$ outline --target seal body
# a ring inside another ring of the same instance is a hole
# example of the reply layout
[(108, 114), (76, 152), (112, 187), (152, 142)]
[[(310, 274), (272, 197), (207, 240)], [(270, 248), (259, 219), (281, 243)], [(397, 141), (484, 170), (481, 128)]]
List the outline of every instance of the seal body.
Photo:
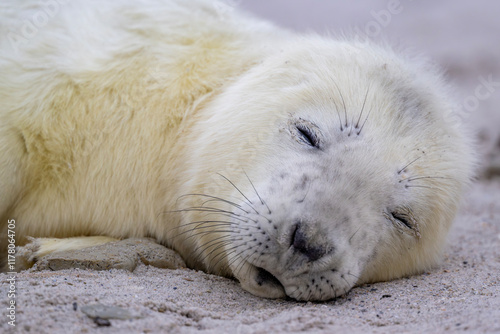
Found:
[(91, 1), (57, 2), (55, 13), (35, 35), (27, 38), (18, 24), (44, 10), (43, 5), (4, 3), (0, 64), (0, 188), (0, 227), (6, 231), (7, 220), (15, 219), (17, 243), (22, 245), (28, 236), (57, 238), (102, 236), (114, 238), (151, 237), (180, 253), (190, 267), (239, 279), (243, 288), (259, 296), (278, 298), (286, 295), (299, 300), (327, 300), (345, 293), (358, 284), (392, 279), (421, 272), (436, 263), (460, 200), (460, 196), (472, 173), (472, 149), (462, 125), (447, 121), (454, 110), (439, 75), (422, 61), (398, 55), (386, 47), (359, 40), (335, 40), (314, 35), (296, 35), (240, 13), (222, 3), (209, 1), (146, 0), (120, 4)]

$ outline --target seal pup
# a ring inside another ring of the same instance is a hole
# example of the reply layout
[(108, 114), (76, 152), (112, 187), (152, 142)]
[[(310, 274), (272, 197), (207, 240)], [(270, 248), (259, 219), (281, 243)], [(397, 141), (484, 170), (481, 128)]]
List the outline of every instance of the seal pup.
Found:
[[(454, 108), (439, 73), (423, 61), (394, 53), (390, 48), (363, 41), (294, 34), (226, 7), (218, 2), (169, 0), (113, 3), (83, 1), (53, 2), (52, 12), (37, 1), (3, 3), (0, 54), (0, 168), (2, 249), (6, 249), (7, 221), (16, 220), (16, 244), (21, 246), (34, 236), (35, 258), (57, 250), (74, 249), (130, 237), (150, 237), (180, 253), (190, 267), (238, 279), (243, 288), (256, 295), (271, 298), (290, 297), (300, 300), (326, 300), (347, 293), (353, 286), (411, 275), (429, 269), (438, 259), (465, 186), (471, 178), (473, 162), (472, 149), (463, 126), (447, 121)], [(28, 37), (18, 22), (36, 22), (45, 13), (47, 22)]]

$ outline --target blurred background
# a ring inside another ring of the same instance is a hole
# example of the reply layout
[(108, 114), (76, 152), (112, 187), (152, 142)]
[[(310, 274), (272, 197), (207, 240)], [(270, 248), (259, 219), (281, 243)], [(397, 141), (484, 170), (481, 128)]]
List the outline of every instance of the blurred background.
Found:
[(385, 39), (398, 48), (406, 49), (415, 54), (423, 53), (439, 64), (445, 71), (448, 79), (455, 87), (456, 104), (460, 111), (460, 116), (465, 122), (470, 123), (478, 140), (481, 157), (481, 178), (500, 177), (500, 1), (490, 0), (442, 0), (438, 1), (426, 0), (358, 0), (349, 2), (336, 0), (225, 0), (229, 6), (238, 7), (275, 23), (280, 26), (300, 32), (316, 32), (323, 34), (353, 33), (371, 38), (375, 40)]

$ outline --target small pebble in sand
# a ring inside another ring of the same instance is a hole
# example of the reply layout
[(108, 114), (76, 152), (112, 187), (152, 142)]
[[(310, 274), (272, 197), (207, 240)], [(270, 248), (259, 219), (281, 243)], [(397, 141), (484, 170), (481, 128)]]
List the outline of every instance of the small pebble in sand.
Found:
[(94, 323), (95, 323), (99, 326), (111, 326), (111, 324), (109, 320), (98, 317), (97, 317), (95, 318), (94, 319)]

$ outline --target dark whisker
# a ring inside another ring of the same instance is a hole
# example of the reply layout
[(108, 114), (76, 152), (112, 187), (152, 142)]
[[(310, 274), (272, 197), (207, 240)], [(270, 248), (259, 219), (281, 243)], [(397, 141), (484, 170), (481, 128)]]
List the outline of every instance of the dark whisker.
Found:
[(420, 188), (435, 189), (440, 189), (435, 187), (430, 186), (414, 185), (405, 185), (406, 188)]
[(235, 225), (235, 229), (236, 228), (238, 228), (237, 223), (236, 226), (234, 223), (219, 221), (221, 222), (215, 221), (205, 221), (201, 222), (197, 222), (197, 225), (193, 228), (190, 230), (193, 231), (201, 229), (216, 227), (224, 226), (228, 226)]
[[(259, 251), (255, 250), (253, 252), (249, 254), (243, 259), (242, 260), (241, 264), (236, 268), (236, 271), (239, 273), (243, 267), (245, 263), (249, 263), (249, 265), (251, 265), (248, 261), (249, 258), (255, 255), (255, 254)], [(247, 252), (249, 249), (256, 248), (253, 246), (246, 250)], [(242, 252), (241, 253), (237, 255), (240, 256)]]
[(252, 228), (258, 231), (258, 228), (255, 227), (250, 225), (251, 226), (243, 226), (245, 227), (240, 226), (240, 224), (234, 222), (222, 221), (215, 220), (211, 221), (201, 221), (193, 222), (183, 225), (183, 227), (191, 225), (196, 225), (195, 227), (188, 230), (189, 231), (194, 231), (201, 228), (206, 228), (214, 226), (232, 226), (234, 230), (239, 230), (248, 231)]
[[(233, 247), (231, 250), (230, 254), (233, 255), (231, 260), (229, 260), (227, 264), (228, 268), (231, 268), (231, 266), (235, 261), (239, 261), (244, 264), (244, 260), (239, 256), (243, 253), (243, 251), (237, 252), (237, 248), (240, 246), (236, 247)], [(236, 269), (232, 272), (237, 273)], [(238, 263), (237, 267), (241, 266)]]
[(229, 263), (230, 265), (235, 262), (234, 261), (234, 260), (239, 259), (241, 260), (241, 265), (238, 265), (236, 269), (236, 272), (240, 273), (239, 272), (244, 264), (247, 262), (247, 259), (254, 255), (257, 251), (255, 250), (250, 254), (249, 254), (244, 258), (240, 258), (241, 254), (258, 246), (255, 245), (245, 249), (236, 254), (235, 259)]
[[(185, 227), (198, 224), (199, 225), (204, 223), (205, 221), (196, 221), (197, 222), (192, 222), (177, 226), (167, 231), (167, 234), (172, 234), (170, 233), (176, 230), (179, 230)], [(206, 221), (207, 222), (215, 222), (224, 223), (228, 225), (233, 225), (235, 229), (236, 228), (242, 229), (236, 222), (216, 221)], [(236, 220), (238, 220), (244, 223), (247, 223), (248, 221), (241, 218), (235, 217), (227, 214), (215, 213), (209, 213), (212, 214), (216, 214), (226, 216)], [(167, 240), (171, 240), (175, 238), (185, 234), (193, 230), (194, 229), (189, 229), (189, 230), (176, 234), (171, 237), (167, 238)], [(253, 220), (249, 218), (250, 221), (257, 222)], [(254, 226), (249, 226), (252, 227)]]
[(361, 127), (357, 133), (357, 135), (360, 135), (370, 115), (373, 108), (371, 106), (369, 110), (369, 111)]
[[(221, 200), (215, 199), (211, 199), (206, 201), (201, 204), (201, 207), (205, 207), (205, 205), (211, 202), (218, 202)], [(247, 214), (251, 213), (245, 210), (240, 206), (241, 207), (237, 207), (237, 209), (239, 209), (245, 213)]]
[[(240, 245), (236, 245), (234, 246), (229, 248), (225, 250), (227, 255), (226, 256), (222, 256), (214, 265), (215, 266), (217, 266), (220, 262), (221, 261), (229, 257), (230, 254), (234, 254), (237, 248), (241, 246)], [(233, 259), (235, 260), (241, 260), (238, 256), (242, 253), (238, 253), (240, 254), (237, 254), (238, 258)], [(229, 267), (233, 262), (230, 262), (226, 265)], [(218, 255), (213, 258), (215, 259), (221, 254), (218, 254)], [(232, 240), (233, 243), (236, 240)], [(222, 255), (224, 255), (223, 253)]]
[(261, 202), (261, 204), (265, 205), (267, 207), (268, 211), (269, 215), (270, 214), (272, 213), (269, 207), (262, 198), (256, 189), (253, 183), (245, 171), (243, 171), (248, 180), (252, 186), (253, 189), (256, 194)]
[(217, 173), (218, 175), (222, 177), (234, 187), (247, 201), (248, 202), (250, 207), (257, 213), (258, 213), (257, 210), (250, 204), (253, 204), (243, 193), (235, 184), (226, 177), (223, 175), (219, 173)]
[(205, 255), (205, 257), (201, 258), (202, 262), (205, 258), (211, 254), (222, 245), (227, 245), (233, 243), (234, 239), (233, 239), (226, 235), (224, 235), (217, 238), (213, 239), (206, 243), (196, 248), (195, 251), (200, 251), (200, 255), (205, 252), (209, 249), (213, 247), (216, 247), (211, 251)]
[[(210, 198), (215, 201), (220, 201), (231, 205), (245, 212), (245, 213), (249, 213), (240, 206), (242, 205), (239, 205), (231, 201), (223, 199), (219, 197), (204, 194), (200, 194), (194, 193), (192, 194), (186, 194), (181, 196), (177, 199), (177, 203), (181, 198), (189, 196), (195, 196), (206, 197)], [(207, 202), (203, 202), (205, 203), (209, 202), (208, 200)]]
[(418, 157), (406, 165), (397, 172), (399, 174), (403, 171), (408, 167), (423, 157), (421, 156), (419, 157)]
[(414, 177), (410, 177), (403, 180), (398, 181), (400, 182), (405, 181), (412, 181), (422, 179), (453, 179), (448, 177), (432, 176), (416, 176)]
[(226, 235), (213, 239), (206, 243), (197, 247), (194, 251), (199, 253), (200, 255), (207, 250), (212, 247), (218, 247), (218, 245), (232, 243), (234, 239), (233, 239)]
[(328, 287), (331, 291), (334, 296), (333, 299), (337, 298), (336, 297), (336, 293), (334, 287), (333, 289), (333, 285), (327, 283)]
[(370, 88), (369, 86), (365, 95), (362, 107), (356, 124), (355, 127), (356, 128), (360, 127), (359, 126), (359, 123), (361, 118), (364, 111), (365, 106), (367, 99), (367, 97), (369, 93)]
[[(202, 263), (211, 255), (216, 251), (226, 246), (227, 245), (232, 243), (232, 240), (221, 240), (203, 249), (201, 252), (202, 253), (206, 251), (211, 247), (215, 247), (214, 249), (209, 252), (203, 257), (200, 260)], [(219, 256), (219, 254), (225, 254), (222, 252), (218, 254), (215, 257)], [(211, 264), (212, 267), (214, 267), (217, 265), (213, 265)]]
[[(218, 240), (223, 239), (227, 240), (228, 244), (233, 243), (235, 242), (233, 241), (240, 241), (244, 239), (241, 236), (237, 238), (231, 237), (227, 235), (224, 235), (209, 241), (205, 244), (204, 244), (197, 248), (197, 250), (201, 250), (203, 252), (216, 244)], [(221, 232), (221, 230), (215, 230), (211, 231), (207, 231), (206, 234), (215, 233)], [(238, 228), (243, 231), (249, 231), (249, 228), (244, 228), (237, 226), (235, 227)], [(236, 245), (232, 248), (236, 248), (240, 246), (239, 245)], [(249, 236), (252, 234), (247, 234), (249, 235), (243, 235), (245, 236)]]
[[(196, 228), (195, 229), (191, 229), (178, 233), (167, 238), (168, 241), (170, 241), (174, 239), (189, 233), (193, 232)], [(178, 226), (168, 231), (168, 233), (175, 230), (179, 230), (184, 227), (187, 225), (185, 225), (183, 226)], [(196, 222), (196, 224), (200, 225), (204, 223), (202, 223)], [(190, 238), (194, 235), (190, 235), (192, 236), (187, 237), (188, 240)], [(230, 226), (230, 224), (229, 224), (225, 224), (223, 225)], [(204, 232), (202, 233), (206, 233), (208, 232)], [(190, 224), (186, 224), (188, 225)]]
[(340, 89), (336, 82), (334, 80), (333, 82), (335, 85), (341, 98), (344, 110), (345, 118), (345, 123), (346, 129), (348, 125), (347, 118), (347, 111), (345, 101), (342, 94)]
[(349, 239), (348, 242), (350, 243), (352, 239), (358, 232), (361, 228), (360, 226), (352, 235)]
[(236, 216), (233, 214), (221, 213), (215, 212), (211, 212), (213, 213), (208, 213), (204, 216), (215, 215), (225, 216), (235, 220), (241, 221), (246, 223), (250, 221), (255, 223), (258, 224), (258, 221), (255, 219), (249, 217), (241, 218), (238, 217), (245, 217), (243, 216)]
[(347, 274), (354, 277), (359, 280), (360, 278), (360, 277), (353, 274), (349, 272)]
[(343, 126), (340, 113), (340, 109), (334, 99), (332, 99), (333, 102), (337, 111), (337, 113), (339, 121), (340, 126), (340, 130), (343, 131)]
[[(227, 230), (229, 231), (219, 229), (215, 230), (203, 231), (198, 234), (207, 234), (225, 232), (245, 231), (249, 231), (250, 229), (249, 228), (241, 227), (237, 224), (233, 223), (208, 223), (202, 222), (200, 223), (196, 223), (198, 224), (194, 227), (175, 236), (178, 237), (184, 234), (193, 232), (208, 228), (219, 228), (223, 226), (232, 228), (232, 230)], [(188, 237), (189, 239), (192, 235)], [(192, 234), (195, 235), (199, 235), (197, 234)]]
[(233, 239), (226, 235), (224, 235), (219, 237), (218, 237), (211, 240), (210, 241), (195, 248), (194, 252), (200, 254), (207, 250), (209, 248), (219, 243), (220, 242), (231, 242), (234, 240)]
[[(214, 256), (214, 260), (218, 258), (220, 255), (220, 258), (213, 264), (210, 265), (214, 267), (218, 266), (221, 261), (229, 258), (235, 252), (234, 249), (236, 247), (232, 247), (228, 249), (225, 249), (225, 252), (222, 252)], [(226, 267), (229, 268), (229, 264), (225, 264)]]
[[(195, 233), (192, 234), (187, 237), (186, 240), (195, 236), (204, 235), (214, 234), (219, 233), (230, 233), (231, 231), (232, 230), (224, 229), (217, 229), (219, 230), (214, 230), (202, 231)], [(193, 230), (190, 230), (190, 232), (193, 232)]]
[(171, 212), (179, 213), (180, 212), (200, 212), (228, 214), (232, 216), (240, 217), (241, 215), (234, 213), (235, 212), (220, 209), (211, 207), (192, 207), (188, 208), (170, 211)]

